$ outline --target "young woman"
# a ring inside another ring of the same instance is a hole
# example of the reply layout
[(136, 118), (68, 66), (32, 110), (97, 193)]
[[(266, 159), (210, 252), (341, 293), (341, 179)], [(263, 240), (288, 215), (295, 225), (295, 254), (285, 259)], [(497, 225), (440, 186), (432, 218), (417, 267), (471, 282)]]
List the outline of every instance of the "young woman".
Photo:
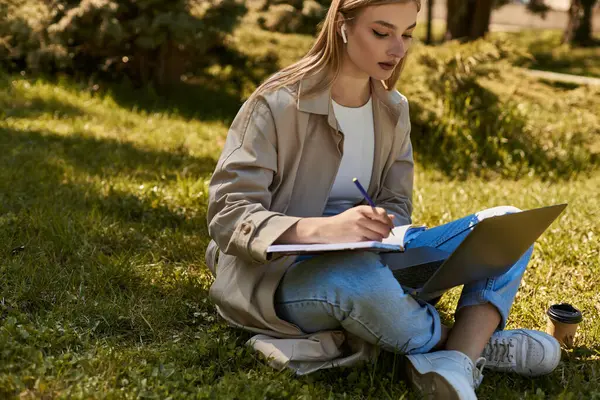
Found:
[[(415, 0), (333, 0), (315, 44), (305, 57), (266, 80), (244, 104), (233, 123), (211, 181), (208, 214), (211, 241), (206, 260), (213, 271), (217, 253), (216, 279), (209, 292), (221, 315), (232, 324), (282, 338), (302, 338), (315, 333), (339, 330), (386, 350), (407, 353), (408, 377), (417, 390), (442, 398), (476, 398), (474, 391), (482, 379), (479, 363), (491, 369), (532, 376), (550, 373), (560, 361), (560, 348), (557, 341), (542, 332), (524, 330), (504, 331), (504, 326), (531, 253), (531, 249), (503, 276), (464, 286), (452, 328), (442, 325), (435, 307), (407, 295), (377, 254), (359, 252), (298, 258), (288, 256), (268, 261), (266, 251), (270, 244), (328, 243), (382, 239), (388, 236), (391, 226), (411, 223), (413, 162), (407, 99), (394, 89), (411, 43), (421, 1)], [(406, 247), (433, 246), (452, 252), (478, 222), (489, 216), (517, 211), (512, 207), (496, 207), (408, 237)], [(378, 206), (374, 209), (366, 205), (351, 179), (355, 176), (368, 187), (368, 193)]]

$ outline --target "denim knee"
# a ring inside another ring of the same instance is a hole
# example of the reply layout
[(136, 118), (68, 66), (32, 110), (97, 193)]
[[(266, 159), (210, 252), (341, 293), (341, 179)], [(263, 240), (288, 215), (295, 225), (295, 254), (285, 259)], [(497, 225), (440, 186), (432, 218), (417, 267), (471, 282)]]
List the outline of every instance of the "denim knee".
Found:
[(417, 301), (411, 296), (405, 293), (388, 268), (380, 263), (380, 267), (369, 274), (357, 276), (356, 284), (339, 287), (338, 298), (340, 307), (346, 311), (345, 316), (341, 323), (345, 329), (372, 342), (389, 351), (405, 353), (426, 353), (439, 341), (441, 334), (441, 324), (436, 308), (425, 303)]

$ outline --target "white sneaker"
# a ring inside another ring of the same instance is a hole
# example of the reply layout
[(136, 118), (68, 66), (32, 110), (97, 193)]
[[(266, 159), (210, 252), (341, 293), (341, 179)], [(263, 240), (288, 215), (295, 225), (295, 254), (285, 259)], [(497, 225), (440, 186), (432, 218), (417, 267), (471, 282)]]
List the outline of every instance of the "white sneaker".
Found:
[(486, 360), (485, 367), (493, 371), (508, 372), (513, 372), (523, 376), (533, 377), (551, 373), (560, 364), (561, 350), (559, 342), (553, 337), (543, 332), (523, 329), (495, 332), (481, 354)]
[[(430, 353), (407, 356), (408, 361), (406, 366), (407, 372), (407, 377), (414, 389), (427, 399), (470, 400), (476, 400), (475, 390), (479, 385), (483, 377), (481, 373), (483, 364), (478, 370), (468, 356), (458, 351), (439, 351)], [(485, 363), (485, 359), (479, 358), (476, 364)]]

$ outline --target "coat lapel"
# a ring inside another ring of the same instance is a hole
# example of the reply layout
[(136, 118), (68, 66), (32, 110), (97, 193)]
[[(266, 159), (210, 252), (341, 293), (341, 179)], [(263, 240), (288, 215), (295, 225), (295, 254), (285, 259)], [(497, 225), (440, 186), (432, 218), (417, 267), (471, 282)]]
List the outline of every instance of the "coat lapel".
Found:
[(380, 102), (377, 98), (373, 98), (373, 114), (374, 136), (374, 157), (371, 177), (367, 191), (371, 198), (374, 198), (379, 186), (380, 172), (382, 161), (383, 146), (385, 141), (387, 142), (385, 135), (387, 129), (385, 129), (385, 123), (380, 112), (384, 111), (381, 108)]
[(370, 182), (367, 191), (373, 199), (379, 190), (379, 185), (386, 160), (393, 143), (395, 128), (399, 120), (399, 107), (391, 101), (389, 92), (383, 87), (381, 82), (372, 80), (371, 83), (373, 103), (374, 144), (374, 153), (373, 168)]
[[(379, 184), (386, 160), (393, 143), (395, 130), (400, 114), (400, 106), (391, 100), (392, 93), (386, 90), (380, 81), (371, 80), (371, 93), (373, 102), (374, 146), (373, 170), (367, 191), (373, 198), (379, 190)], [(318, 84), (325, 76), (323, 71), (305, 79), (300, 82), (297, 105), (298, 110), (315, 114), (326, 115), (328, 123), (335, 131), (340, 131), (334, 112), (331, 96), (331, 88), (328, 87), (309, 96), (303, 96), (308, 90)], [(338, 146), (342, 136), (337, 134), (336, 139)]]

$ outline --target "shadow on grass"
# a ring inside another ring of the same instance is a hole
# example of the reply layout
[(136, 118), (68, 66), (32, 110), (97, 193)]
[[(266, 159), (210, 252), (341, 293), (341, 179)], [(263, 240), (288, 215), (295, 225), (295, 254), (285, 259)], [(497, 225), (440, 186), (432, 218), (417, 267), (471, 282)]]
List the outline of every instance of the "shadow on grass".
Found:
[(565, 90), (573, 90), (579, 88), (581, 85), (577, 83), (566, 82), (543, 79), (538, 80), (544, 84), (554, 88)]
[(151, 87), (141, 88), (135, 88), (126, 83), (107, 86), (116, 102), (124, 108), (142, 110), (149, 113), (158, 112), (169, 112), (187, 119), (196, 119), (206, 121), (218, 120), (230, 124), (249, 93), (270, 75), (277, 71), (277, 56), (269, 53), (261, 57), (256, 57), (245, 55), (225, 47), (221, 47), (213, 50), (209, 57), (215, 58), (218, 71), (211, 72), (210, 68), (206, 69), (178, 84), (164, 87), (157, 90)]
[[(582, 346), (578, 346), (574, 346), (569, 354), (569, 359), (574, 358), (576, 359), (591, 360), (597, 359), (598, 354), (600, 354), (600, 345), (590, 347)], [(600, 363), (600, 360), (595, 360), (599, 363)]]
[(113, 139), (99, 139), (80, 135), (65, 136), (34, 130), (12, 130), (0, 127), (0, 144), (4, 157), (0, 157), (8, 168), (4, 167), (5, 182), (13, 182), (7, 193), (11, 197), (20, 192), (24, 195), (16, 198), (16, 202), (7, 201), (2, 205), (10, 210), (9, 205), (17, 206), (18, 202), (24, 206), (44, 202), (49, 199), (35, 197), (40, 192), (37, 187), (48, 187), (60, 192), (61, 186), (69, 187), (69, 191), (75, 191), (80, 183), (75, 184), (67, 177), (69, 168), (73, 167), (75, 171), (105, 179), (109, 187), (107, 195), (93, 194), (91, 184), (80, 196), (64, 207), (85, 207), (98, 206), (102, 212), (127, 221), (156, 221), (159, 225), (169, 220), (176, 226), (184, 227), (186, 219), (162, 206), (152, 206), (150, 201), (112, 187), (109, 182), (114, 178), (121, 180), (132, 178), (147, 181), (172, 181), (185, 168), (187, 177), (196, 181), (204, 180), (213, 171), (216, 159), (191, 156), (187, 154), (143, 149), (138, 148), (130, 143), (117, 141)]
[[(34, 319), (49, 313), (66, 324), (72, 324), (101, 337), (153, 340), (163, 336), (165, 331), (189, 324), (195, 312), (206, 312), (207, 304), (200, 305), (200, 300), (205, 299), (203, 255), (207, 240), (204, 201), (182, 207), (170, 203), (167, 197), (146, 192), (137, 194), (113, 185), (126, 183), (131, 179), (171, 184), (180, 171), (187, 167), (186, 179), (203, 182), (214, 167), (215, 159), (138, 148), (128, 143), (81, 136), (62, 136), (49, 132), (0, 128), (0, 241), (4, 262), (0, 266), (2, 307), (9, 306), (26, 313)], [(14, 254), (10, 251), (21, 246), (25, 247)]]
[(244, 101), (239, 93), (240, 88), (233, 87), (225, 91), (225, 84), (210, 82), (211, 78), (207, 76), (186, 83), (182, 83), (165, 88), (158, 92), (151, 87), (141, 88), (135, 88), (126, 83), (110, 85), (106, 88), (117, 103), (127, 109), (139, 110), (149, 113), (168, 113), (188, 119), (195, 119), (205, 121), (223, 121), (230, 123)]
[(530, 51), (533, 57), (530, 68), (535, 69), (568, 74), (592, 77), (600, 77), (600, 41), (593, 47), (568, 48), (557, 43), (555, 47), (549, 46), (549, 43), (545, 43), (541, 41), (538, 43), (533, 43), (530, 47)]

